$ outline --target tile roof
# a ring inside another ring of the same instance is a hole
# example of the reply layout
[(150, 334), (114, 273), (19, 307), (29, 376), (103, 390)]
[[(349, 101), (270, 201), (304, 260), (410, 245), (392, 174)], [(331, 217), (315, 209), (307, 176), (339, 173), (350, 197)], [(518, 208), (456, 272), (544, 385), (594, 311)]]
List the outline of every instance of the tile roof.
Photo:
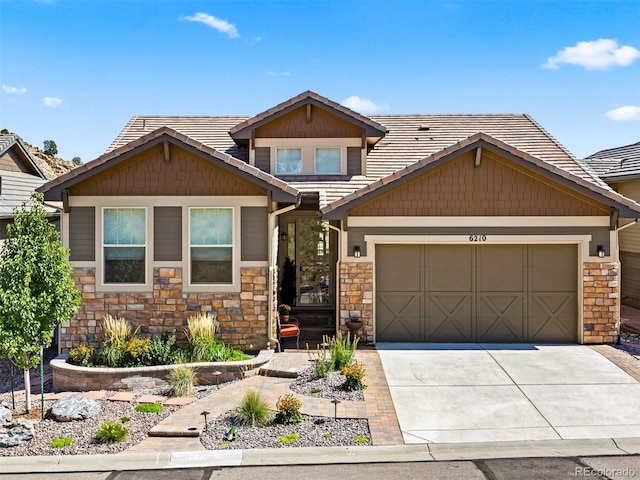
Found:
[[(491, 146), (523, 160), (533, 167), (537, 168), (560, 179), (565, 180), (596, 195), (612, 201), (627, 214), (634, 216), (640, 215), (640, 204), (619, 194), (606, 185), (603, 186), (577, 174), (554, 163), (540, 158), (506, 143), (485, 133), (476, 133), (425, 158), (421, 159), (378, 180), (321, 208), (323, 216), (329, 215), (333, 212), (344, 211), (356, 202), (362, 201), (392, 184), (421, 173), (424, 168), (438, 164), (449, 156), (467, 147), (486, 146)], [(576, 171), (585, 172), (582, 168)]]
[(97, 169), (103, 168), (110, 161), (132, 152), (141, 147), (154, 141), (165, 139), (174, 139), (179, 142), (217, 159), (262, 184), (270, 190), (279, 190), (294, 198), (300, 193), (286, 182), (277, 178), (226, 153), (222, 153), (213, 147), (205, 144), (196, 139), (167, 126), (163, 126), (136, 138), (123, 145), (109, 151), (98, 158), (52, 180), (38, 190), (43, 192), (58, 191), (85, 179)]
[[(612, 191), (593, 171), (584, 165), (528, 115), (522, 114), (417, 114), (413, 115), (373, 115), (368, 118), (388, 129), (386, 136), (375, 145), (368, 154), (366, 176), (356, 176), (342, 180), (303, 182), (291, 181), (290, 185), (303, 192), (320, 191), (321, 206), (327, 205), (341, 197), (452, 145), (479, 132), (485, 133), (556, 167), (562, 168), (580, 178)], [(248, 117), (233, 117), (137, 116), (132, 118), (110, 147), (109, 151), (122, 146), (162, 126), (167, 126), (208, 146), (244, 161), (248, 161), (248, 151), (237, 146), (229, 134), (231, 128), (249, 119)]]
[(614, 148), (602, 150), (587, 157), (583, 161), (599, 175), (603, 179), (607, 180), (636, 178), (640, 178), (640, 142), (630, 145)]

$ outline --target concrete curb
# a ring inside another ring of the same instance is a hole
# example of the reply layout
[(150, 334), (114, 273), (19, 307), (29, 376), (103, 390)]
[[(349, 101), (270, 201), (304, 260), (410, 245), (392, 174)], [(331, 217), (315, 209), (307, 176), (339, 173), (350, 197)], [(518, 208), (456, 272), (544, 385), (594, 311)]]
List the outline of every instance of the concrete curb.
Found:
[(122, 453), (111, 455), (77, 455), (13, 457), (0, 457), (0, 470), (4, 473), (31, 473), (92, 472), (211, 467), (346, 464), (473, 460), (497, 458), (592, 456), (640, 454), (640, 438), (553, 440), (480, 443), (430, 444), (381, 446), (325, 447), (180, 452), (166, 453)]

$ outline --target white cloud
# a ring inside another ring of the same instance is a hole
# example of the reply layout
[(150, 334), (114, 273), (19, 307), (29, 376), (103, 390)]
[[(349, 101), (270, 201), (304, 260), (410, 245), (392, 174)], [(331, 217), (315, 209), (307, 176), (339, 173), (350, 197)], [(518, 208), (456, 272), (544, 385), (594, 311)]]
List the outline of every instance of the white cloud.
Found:
[(276, 72), (270, 71), (266, 73), (270, 76), (287, 76), (287, 77), (291, 75), (290, 72), (282, 71), (284, 72)]
[(640, 106), (624, 106), (609, 111), (605, 113), (605, 116), (615, 121), (619, 121), (640, 120)]
[(27, 92), (27, 89), (24, 87), (14, 87), (3, 84), (2, 85), (2, 91), (8, 94), (12, 94), (21, 95)]
[(341, 102), (343, 106), (345, 106), (357, 112), (365, 114), (369, 114), (376, 113), (383, 110), (388, 110), (388, 105), (379, 105), (368, 99), (364, 99), (357, 96), (350, 96)]
[(51, 108), (55, 108), (60, 106), (63, 102), (63, 100), (59, 98), (55, 97), (43, 97), (42, 101), (44, 105)]
[(192, 22), (197, 22), (202, 23), (208, 26), (217, 30), (222, 33), (226, 33), (230, 38), (236, 38), (240, 36), (236, 27), (236, 26), (224, 20), (208, 14), (202, 13), (196, 13), (195, 15), (183, 17), (186, 20)]
[(628, 66), (640, 57), (640, 50), (630, 46), (619, 46), (616, 40), (610, 39), (599, 39), (595, 41), (588, 41), (578, 42), (575, 46), (569, 47), (559, 50), (555, 56), (548, 58), (543, 68), (557, 69), (562, 64), (568, 64), (581, 66), (589, 70), (602, 70), (617, 66)]

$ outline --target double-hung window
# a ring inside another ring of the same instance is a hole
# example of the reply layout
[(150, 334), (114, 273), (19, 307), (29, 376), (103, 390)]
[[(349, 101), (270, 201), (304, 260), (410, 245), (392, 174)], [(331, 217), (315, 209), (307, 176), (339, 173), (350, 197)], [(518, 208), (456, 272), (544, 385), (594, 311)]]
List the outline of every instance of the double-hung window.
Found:
[(190, 284), (233, 284), (233, 210), (229, 208), (190, 208)]
[(276, 174), (298, 174), (303, 173), (303, 165), (302, 148), (277, 148), (276, 153)]
[(104, 263), (104, 284), (145, 284), (146, 256), (146, 210), (142, 208), (104, 208), (103, 213), (103, 241)]

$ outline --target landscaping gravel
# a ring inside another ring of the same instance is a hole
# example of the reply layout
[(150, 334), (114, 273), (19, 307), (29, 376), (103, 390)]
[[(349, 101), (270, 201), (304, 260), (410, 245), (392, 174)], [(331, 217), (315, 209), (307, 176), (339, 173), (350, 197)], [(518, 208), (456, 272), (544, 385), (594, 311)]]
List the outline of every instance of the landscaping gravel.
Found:
[[(232, 410), (208, 423), (207, 429), (201, 433), (200, 440), (204, 447), (211, 450), (232, 449), (279, 448), (322, 446), (348, 446), (367, 445), (371, 443), (367, 419), (351, 419), (323, 417), (318, 417), (303, 415), (303, 421), (295, 425), (280, 425), (272, 422), (264, 427), (257, 427), (239, 426), (236, 417), (236, 410)], [(225, 436), (232, 426), (236, 426), (235, 440), (231, 442), (224, 440)], [(284, 437), (292, 434), (297, 434), (299, 438), (287, 442)]]
[(364, 395), (363, 391), (357, 391), (349, 392), (341, 389), (345, 381), (345, 377), (339, 372), (333, 372), (324, 378), (317, 377), (313, 365), (300, 373), (297, 379), (293, 381), (289, 388), (295, 392), (304, 395), (315, 397), (344, 400), (359, 401), (364, 401)]

